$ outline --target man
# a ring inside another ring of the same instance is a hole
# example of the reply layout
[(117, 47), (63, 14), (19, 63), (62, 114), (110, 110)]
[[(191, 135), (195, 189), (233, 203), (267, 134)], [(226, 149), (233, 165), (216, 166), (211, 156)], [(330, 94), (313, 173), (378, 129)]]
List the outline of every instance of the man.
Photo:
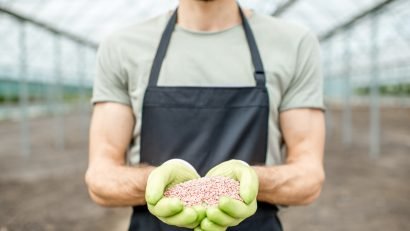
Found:
[[(171, 12), (113, 34), (103, 41), (98, 51), (97, 70), (93, 95), (94, 108), (90, 133), (90, 159), (86, 180), (92, 200), (103, 206), (134, 206), (130, 230), (182, 230), (186, 228), (198, 230), (225, 230), (235, 226), (235, 230), (283, 230), (277, 215), (277, 205), (304, 205), (313, 202), (320, 193), (324, 178), (323, 164), (324, 130), (322, 83), (318, 42), (314, 35), (306, 29), (271, 17), (240, 9), (234, 0), (215, 0), (211, 1), (181, 0), (177, 11)], [(222, 198), (218, 207), (207, 209), (201, 207), (187, 208), (180, 201), (162, 197), (162, 193), (167, 186), (200, 177), (206, 174), (232, 177), (240, 181), (243, 202)]]

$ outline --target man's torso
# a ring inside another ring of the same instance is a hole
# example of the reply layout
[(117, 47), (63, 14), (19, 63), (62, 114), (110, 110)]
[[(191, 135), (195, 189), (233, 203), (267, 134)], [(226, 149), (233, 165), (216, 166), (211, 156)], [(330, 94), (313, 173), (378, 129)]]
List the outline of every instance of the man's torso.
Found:
[[(240, 25), (218, 32), (196, 32), (185, 30), (177, 25), (171, 39), (170, 45), (160, 73), (158, 86), (254, 86), (255, 82), (250, 54), (243, 29)], [(304, 28), (293, 25), (271, 17), (254, 13), (248, 20), (253, 31), (260, 51), (266, 74), (266, 86), (269, 92), (270, 104), (270, 114), (268, 134), (268, 143), (267, 164), (281, 163), (282, 159), (281, 149), (282, 145), (282, 138), (279, 126), (279, 113), (287, 107), (292, 102), (285, 102), (283, 98), (293, 81), (298, 63), (297, 58), (301, 42), (309, 31)], [(159, 40), (170, 14), (164, 14), (148, 21), (125, 29), (111, 35), (107, 40), (114, 46), (120, 60), (121, 79), (128, 88), (127, 90), (136, 120), (133, 137), (133, 142), (130, 148), (129, 159), (131, 164), (139, 163), (141, 115), (143, 98), (153, 60)], [(299, 98), (303, 100), (303, 95)]]

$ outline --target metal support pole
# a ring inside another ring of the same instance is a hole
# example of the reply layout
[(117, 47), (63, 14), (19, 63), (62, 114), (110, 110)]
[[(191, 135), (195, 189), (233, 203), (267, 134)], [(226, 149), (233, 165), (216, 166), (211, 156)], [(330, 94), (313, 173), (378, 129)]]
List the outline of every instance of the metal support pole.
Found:
[[(325, 75), (325, 77), (324, 82), (329, 81), (331, 84), (332, 78), (332, 66), (333, 58), (332, 60), (333, 48), (333, 40), (328, 40), (327, 43), (325, 53), (325, 63), (326, 63), (324, 71)], [(326, 110), (326, 127), (327, 131), (326, 134), (327, 138), (328, 138), (332, 137), (334, 128), (334, 123), (333, 114), (331, 110)], [(327, 91), (325, 94), (327, 95)], [(325, 90), (326, 92), (326, 87)]]
[(87, 125), (87, 111), (86, 106), (85, 85), (86, 72), (87, 62), (87, 58), (84, 45), (78, 44), (78, 49), (77, 47), (78, 53), (78, 82), (79, 80), (78, 86), (79, 92), (78, 90), (79, 98), (79, 107), (81, 116), (80, 120), (80, 124), (82, 133), (86, 135), (88, 130)]
[(64, 104), (63, 97), (62, 76), (62, 55), (61, 38), (59, 34), (54, 34), (55, 38), (54, 39), (54, 52), (55, 56), (54, 61), (55, 75), (54, 94), (53, 101), (54, 115), (54, 119), (56, 134), (55, 139), (56, 137), (56, 146), (58, 150), (63, 151), (65, 144), (65, 137), (64, 114)]
[(20, 50), (19, 57), (19, 76), (20, 80), (19, 93), (20, 120), (20, 133), (21, 142), (20, 140), (21, 148), (21, 154), (25, 156), (29, 156), (31, 151), (30, 144), (30, 135), (28, 117), (28, 101), (29, 96), (27, 80), (27, 56), (26, 25), (24, 21), (20, 21), (19, 29), (20, 27), (19, 36), (19, 46)]
[(344, 75), (344, 104), (342, 118), (343, 116), (342, 137), (342, 143), (348, 146), (351, 146), (352, 142), (352, 117), (351, 94), (352, 94), (351, 87), (351, 64), (352, 60), (351, 49), (351, 29), (346, 31), (344, 43), (345, 48), (344, 57), (345, 68)]
[[(47, 115), (51, 116), (55, 114), (54, 110), (55, 104), (55, 84), (53, 80), (54, 73), (50, 69), (50, 74), (44, 76), (44, 86), (46, 91), (45, 93), (46, 95)], [(56, 57), (53, 57), (53, 62), (50, 66), (55, 68), (55, 67)], [(55, 49), (53, 45), (54, 44), (49, 44), (50, 46), (51, 51), (55, 53), (54, 51)], [(55, 34), (50, 34), (50, 37), (54, 35)]]
[(10, 81), (6, 83), (1, 88), (2, 93), (3, 91), (4, 101), (4, 108), (6, 117), (11, 116), (15, 102), (13, 102), (13, 97), (15, 93), (13, 95), (13, 83), (14, 82)]
[(409, 77), (407, 73), (408, 72), (403, 71), (402, 64), (396, 63), (395, 69), (396, 71), (396, 75), (398, 76), (398, 80), (397, 83), (400, 87), (399, 88), (400, 93), (399, 96), (400, 107), (405, 107), (408, 100), (408, 97), (405, 91), (405, 84), (409, 82), (407, 81), (406, 80), (406, 76), (407, 78)]
[(371, 66), (370, 97), (370, 143), (369, 141), (370, 149), (370, 156), (374, 158), (378, 157), (380, 154), (380, 112), (379, 79), (379, 70), (378, 65), (379, 51), (377, 42), (379, 37), (379, 21), (378, 14), (376, 13), (371, 16), (371, 31), (370, 35), (371, 45)]

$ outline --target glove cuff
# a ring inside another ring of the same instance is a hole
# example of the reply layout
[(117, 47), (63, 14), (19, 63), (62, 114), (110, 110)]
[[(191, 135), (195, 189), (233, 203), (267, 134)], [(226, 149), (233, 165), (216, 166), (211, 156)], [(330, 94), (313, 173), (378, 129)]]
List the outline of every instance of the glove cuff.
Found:
[(248, 163), (242, 160), (239, 160), (235, 159), (233, 160), (244, 165), (248, 167), (250, 166)]
[(174, 158), (176, 159), (171, 159), (165, 162), (165, 163), (168, 162), (177, 162), (182, 164), (194, 171), (197, 172), (195, 168), (188, 162), (182, 159), (180, 159)]

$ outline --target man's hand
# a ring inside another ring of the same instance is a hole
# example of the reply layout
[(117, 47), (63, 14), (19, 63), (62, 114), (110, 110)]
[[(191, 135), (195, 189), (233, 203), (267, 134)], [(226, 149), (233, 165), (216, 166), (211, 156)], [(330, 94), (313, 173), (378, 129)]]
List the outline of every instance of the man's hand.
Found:
[(241, 222), (255, 213), (257, 209), (257, 203), (256, 199), (258, 191), (258, 177), (252, 168), (245, 162), (238, 160), (231, 160), (222, 163), (216, 166), (209, 171), (206, 176), (227, 176), (240, 182), (240, 195), (243, 200), (243, 202), (227, 197), (221, 197), (217, 207), (208, 208), (206, 212), (206, 218), (203, 219), (200, 226), (201, 230), (210, 231), (226, 230), (228, 227), (237, 225)]
[(199, 174), (196, 171), (188, 162), (177, 159), (167, 161), (152, 171), (148, 178), (145, 196), (149, 211), (165, 223), (171, 225), (188, 228), (196, 228), (205, 215), (205, 209), (200, 206), (194, 207), (193, 208), (185, 207), (181, 201), (177, 198), (167, 198), (163, 196), (164, 192), (166, 188), (186, 181), (200, 178)]

